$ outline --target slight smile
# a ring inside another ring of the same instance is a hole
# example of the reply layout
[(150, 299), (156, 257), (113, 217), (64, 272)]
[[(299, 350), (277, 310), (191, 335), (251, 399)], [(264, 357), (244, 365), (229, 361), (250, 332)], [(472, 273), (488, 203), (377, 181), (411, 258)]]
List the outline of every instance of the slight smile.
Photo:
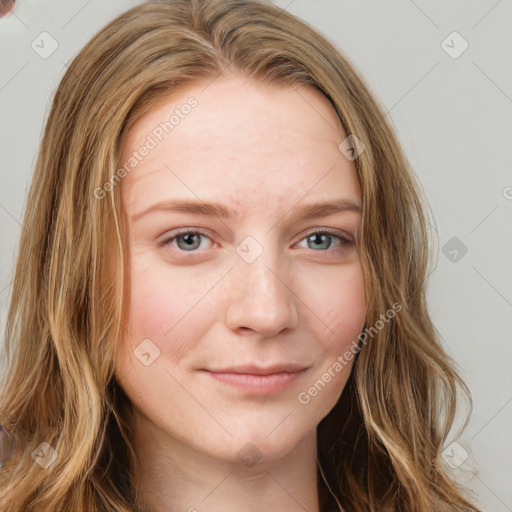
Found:
[(269, 394), (278, 393), (284, 390), (297, 381), (308, 369), (308, 367), (287, 366), (285, 370), (283, 366), (280, 367), (270, 367), (266, 369), (254, 367), (241, 367), (218, 370), (212, 370), (206, 369), (202, 370), (218, 382), (224, 383), (241, 389), (249, 393), (262, 394)]

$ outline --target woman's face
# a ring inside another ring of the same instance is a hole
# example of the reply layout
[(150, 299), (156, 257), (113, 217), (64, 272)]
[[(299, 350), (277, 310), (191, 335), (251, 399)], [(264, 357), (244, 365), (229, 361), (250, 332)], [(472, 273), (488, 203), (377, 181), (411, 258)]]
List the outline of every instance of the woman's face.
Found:
[(359, 210), (345, 206), (362, 204), (354, 163), (337, 148), (346, 136), (329, 101), (312, 88), (259, 85), (235, 76), (192, 87), (141, 117), (123, 139), (122, 162), (133, 166), (121, 182), (123, 211), (128, 226), (129, 290), (123, 322), (128, 333), (123, 339), (116, 358), (116, 376), (146, 427), (171, 443), (228, 461), (247, 463), (280, 458), (314, 432), (318, 424), (335, 405), (347, 381), (353, 361), (343, 356), (354, 347), (365, 320), (365, 302), (362, 271), (356, 245), (361, 218)]

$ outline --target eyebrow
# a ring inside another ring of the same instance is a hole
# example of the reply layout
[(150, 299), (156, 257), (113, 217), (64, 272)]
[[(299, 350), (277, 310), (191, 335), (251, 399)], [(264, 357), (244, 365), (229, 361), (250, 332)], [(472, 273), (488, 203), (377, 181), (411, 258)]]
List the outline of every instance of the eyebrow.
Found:
[[(224, 219), (232, 219), (237, 216), (237, 212), (219, 203), (190, 200), (177, 200), (173, 201), (163, 201), (155, 204), (142, 211), (137, 213), (132, 216), (132, 221), (136, 221), (148, 214), (157, 211), (164, 211), (193, 214), (207, 216), (212, 216)], [(317, 218), (348, 211), (361, 213), (361, 207), (354, 201), (347, 199), (338, 199), (334, 200), (307, 204), (301, 207), (293, 213), (293, 218)]]

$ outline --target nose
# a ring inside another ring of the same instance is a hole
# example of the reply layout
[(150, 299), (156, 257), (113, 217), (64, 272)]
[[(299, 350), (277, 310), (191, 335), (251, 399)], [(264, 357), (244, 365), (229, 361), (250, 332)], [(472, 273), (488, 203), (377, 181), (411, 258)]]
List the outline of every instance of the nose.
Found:
[(270, 337), (275, 336), (287, 328), (294, 328), (298, 323), (297, 300), (297, 295), (293, 288), (293, 283), (286, 262), (276, 249), (265, 248), (261, 254), (252, 262), (237, 255), (235, 259), (235, 267), (229, 276), (229, 288), (227, 295), (226, 324), (233, 331), (237, 331), (241, 334), (253, 332), (258, 332), (261, 336)]

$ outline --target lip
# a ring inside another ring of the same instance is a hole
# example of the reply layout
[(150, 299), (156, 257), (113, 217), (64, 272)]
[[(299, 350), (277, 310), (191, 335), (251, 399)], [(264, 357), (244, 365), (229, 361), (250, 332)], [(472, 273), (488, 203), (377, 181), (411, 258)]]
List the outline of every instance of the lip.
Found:
[(204, 371), (210, 376), (217, 381), (243, 390), (250, 393), (261, 394), (267, 394), (278, 393), (285, 390), (296, 382), (308, 369), (308, 367), (292, 365), (280, 365), (266, 368), (251, 366), (246, 366), (216, 370), (205, 369)]
[(307, 366), (295, 364), (278, 364), (266, 367), (261, 367), (254, 365), (241, 365), (234, 367), (229, 367), (218, 369), (210, 368), (205, 370), (216, 373), (242, 374), (259, 375), (269, 375), (286, 372), (289, 373), (297, 373), (308, 368)]

